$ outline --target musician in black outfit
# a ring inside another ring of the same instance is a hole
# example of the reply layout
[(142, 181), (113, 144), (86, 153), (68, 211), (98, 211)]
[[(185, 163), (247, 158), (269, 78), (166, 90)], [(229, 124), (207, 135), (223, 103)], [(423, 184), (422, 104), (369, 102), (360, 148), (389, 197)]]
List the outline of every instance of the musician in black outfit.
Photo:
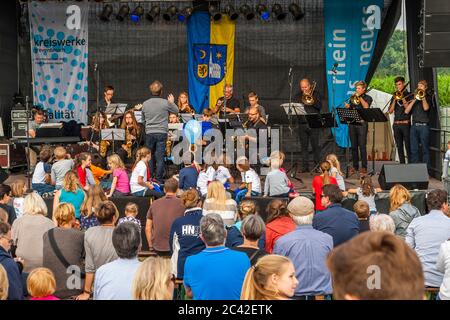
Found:
[(405, 113), (405, 108), (408, 102), (411, 98), (405, 84), (405, 78), (400, 76), (395, 78), (394, 82), (397, 90), (391, 100), (389, 108), (389, 113), (394, 113), (394, 117), (393, 132), (395, 141), (399, 156), (399, 160), (402, 164), (406, 163), (405, 158), (405, 154), (404, 149), (406, 149), (406, 154), (409, 162), (411, 162), (410, 145), (410, 140), (411, 114)]
[[(302, 153), (302, 172), (309, 172), (309, 145), (310, 143), (313, 153), (313, 157), (314, 165), (320, 162), (319, 135), (319, 129), (313, 129), (308, 126), (305, 117), (299, 117), (299, 130)], [(313, 88), (309, 79), (305, 78), (300, 80), (299, 85), (300, 92), (294, 97), (294, 101), (303, 104), (307, 114), (320, 114), (321, 108), (321, 98), (319, 92)], [(312, 96), (313, 100), (313, 103), (309, 103), (304, 99), (308, 95)]]
[(104, 87), (103, 96), (103, 100), (99, 102), (98, 111), (96, 105), (94, 105), (94, 108), (90, 108), (88, 113), (91, 118), (92, 120), (92, 118), (97, 111), (104, 112), (105, 112), (107, 106), (114, 102), (112, 101), (114, 94), (114, 87), (110, 85), (108, 85)]
[[(219, 98), (216, 103), (216, 104), (217, 105), (210, 109), (212, 110), (214, 114), (221, 116), (222, 115), (224, 111), (224, 107), (225, 107), (225, 111), (227, 114), (232, 113), (240, 113), (240, 104), (239, 100), (234, 97), (233, 94), (233, 86), (229, 84), (227, 84), (224, 88), (224, 96)], [(224, 100), (226, 100), (226, 107), (224, 104)]]
[[(349, 124), (349, 132), (352, 148), (352, 152), (353, 168), (350, 168), (350, 175), (354, 174), (355, 172), (359, 170), (359, 160), (361, 157), (361, 163), (362, 167), (359, 174), (367, 174), (367, 142), (368, 124), (362, 120), (357, 123)], [(373, 101), (372, 97), (366, 94), (367, 84), (363, 81), (358, 81), (355, 85), (356, 91), (350, 100), (350, 104), (345, 102), (345, 107), (349, 109), (369, 109)], [(356, 98), (360, 101), (358, 104), (354, 104), (352, 98)]]

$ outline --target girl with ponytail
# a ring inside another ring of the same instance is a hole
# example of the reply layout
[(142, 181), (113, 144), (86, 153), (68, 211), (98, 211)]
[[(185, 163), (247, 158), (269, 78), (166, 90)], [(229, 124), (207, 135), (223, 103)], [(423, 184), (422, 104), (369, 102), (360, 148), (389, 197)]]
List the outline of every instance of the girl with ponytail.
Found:
[(151, 196), (155, 198), (161, 198), (163, 194), (158, 184), (152, 182), (151, 175), (149, 167), (149, 162), (151, 159), (151, 151), (147, 147), (143, 147), (137, 150), (135, 164), (133, 165), (132, 172), (130, 180), (130, 187), (132, 195), (142, 197), (146, 197)]
[(286, 300), (292, 297), (298, 284), (296, 277), (294, 265), (289, 258), (278, 255), (267, 255), (260, 258), (256, 264), (249, 269), (245, 277), (241, 293), (241, 300)]
[(331, 164), (327, 161), (325, 161), (320, 164), (320, 168), (321, 174), (313, 178), (312, 185), (313, 193), (315, 193), (315, 206), (316, 212), (325, 210), (321, 203), (322, 187), (328, 184), (333, 184), (337, 185), (336, 178), (330, 175)]
[(296, 229), (296, 225), (290, 216), (287, 209), (287, 205), (286, 201), (280, 199), (276, 199), (271, 201), (268, 205), (267, 210), (266, 232), (265, 249), (267, 253), (272, 253), (275, 242), (278, 238)]

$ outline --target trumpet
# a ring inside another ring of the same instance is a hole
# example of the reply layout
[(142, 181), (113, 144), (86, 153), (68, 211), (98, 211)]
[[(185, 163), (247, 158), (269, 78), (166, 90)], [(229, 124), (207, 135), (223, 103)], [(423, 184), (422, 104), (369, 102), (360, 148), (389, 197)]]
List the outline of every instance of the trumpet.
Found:
[(419, 100), (423, 100), (425, 98), (426, 94), (425, 90), (421, 89), (418, 89), (418, 88), (414, 91), (414, 95), (415, 99)]
[(314, 80), (313, 85), (311, 91), (307, 94), (303, 94), (302, 96), (302, 100), (303, 104), (308, 105), (314, 105), (316, 101), (313, 95), (316, 86), (316, 82)]

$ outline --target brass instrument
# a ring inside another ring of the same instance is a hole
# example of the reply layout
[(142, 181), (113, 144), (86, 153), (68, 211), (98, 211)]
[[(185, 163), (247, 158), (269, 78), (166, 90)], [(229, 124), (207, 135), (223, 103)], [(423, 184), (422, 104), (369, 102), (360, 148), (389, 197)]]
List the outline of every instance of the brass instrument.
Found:
[(418, 89), (418, 88), (414, 91), (414, 95), (415, 99), (419, 100), (423, 100), (425, 98), (426, 94), (425, 90), (421, 89)]
[(168, 137), (168, 139), (166, 141), (166, 150), (165, 148), (166, 157), (170, 157), (172, 152), (173, 141), (172, 141), (170, 137)]
[(405, 84), (404, 88), (400, 91), (395, 91), (393, 94), (393, 96), (396, 101), (400, 101), (404, 99), (405, 97), (403, 96), (404, 92), (406, 89), (409, 83), (409, 82)]
[(111, 144), (111, 142), (107, 140), (101, 140), (99, 144), (99, 153), (101, 157), (105, 158), (107, 154), (108, 149)]
[(315, 99), (313, 95), (316, 86), (316, 82), (314, 80), (313, 85), (311, 91), (307, 94), (303, 94), (301, 99), (302, 99), (303, 104), (310, 106), (315, 104)]
[[(354, 105), (360, 105), (361, 103), (360, 94), (359, 96), (356, 92), (349, 98), (349, 102)], [(364, 94), (366, 94), (373, 88), (368, 88), (370, 89), (366, 90)]]

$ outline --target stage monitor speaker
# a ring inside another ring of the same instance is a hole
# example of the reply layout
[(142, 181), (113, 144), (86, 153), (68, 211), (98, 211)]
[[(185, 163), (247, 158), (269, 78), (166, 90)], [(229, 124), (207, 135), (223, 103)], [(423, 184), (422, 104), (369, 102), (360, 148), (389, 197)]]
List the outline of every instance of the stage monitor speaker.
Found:
[(429, 178), (426, 164), (421, 163), (419, 164), (384, 164), (382, 168), (378, 179), (380, 186), (383, 190), (388, 190), (396, 184), (400, 184), (409, 190), (419, 189), (420, 190), (424, 190), (428, 189)]
[(446, 0), (425, 0), (424, 4), (425, 12), (426, 14), (431, 13), (443, 14), (444, 13), (450, 13), (450, 1)]
[(446, 0), (426, 0), (425, 3), (424, 36), (424, 41), (423, 46), (424, 50), (423, 67), (450, 67), (450, 1)]

